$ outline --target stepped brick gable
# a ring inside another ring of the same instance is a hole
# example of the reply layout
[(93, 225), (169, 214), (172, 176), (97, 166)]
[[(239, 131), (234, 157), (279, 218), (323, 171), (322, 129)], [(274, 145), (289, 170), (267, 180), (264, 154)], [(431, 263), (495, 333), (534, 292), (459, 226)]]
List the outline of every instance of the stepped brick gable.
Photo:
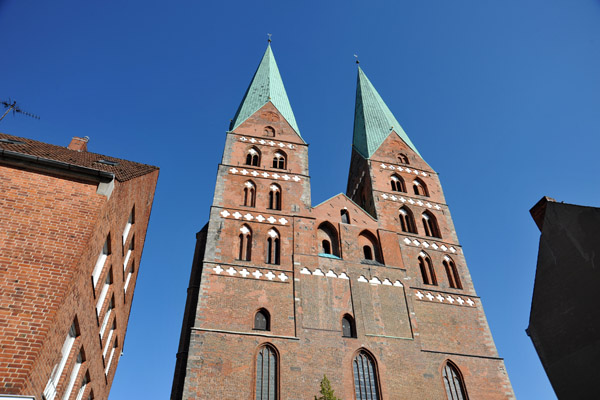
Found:
[[(359, 67), (352, 156), (346, 194), (339, 194), (313, 207), (311, 200), (307, 145), (301, 137), (269, 45), (228, 132), (209, 221), (198, 234), (171, 396), (173, 400), (206, 398), (264, 400), (298, 400), (311, 398), (318, 393), (320, 380), (327, 375), (337, 396), (344, 399), (514, 399), (514, 395), (503, 362), (496, 350), (480, 300), (475, 291), (437, 173), (426, 163), (364, 73)], [(267, 94), (276, 87), (276, 95)]]

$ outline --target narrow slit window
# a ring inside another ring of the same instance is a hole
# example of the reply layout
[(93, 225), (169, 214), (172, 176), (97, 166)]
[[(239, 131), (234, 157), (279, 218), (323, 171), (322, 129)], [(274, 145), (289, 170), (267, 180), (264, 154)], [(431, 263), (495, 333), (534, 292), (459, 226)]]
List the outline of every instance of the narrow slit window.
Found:
[(272, 184), (270, 187), (269, 198), (269, 207), (267, 208), (274, 210), (281, 210), (281, 206), (282, 202), (281, 198), (282, 194), (281, 188), (280, 186), (276, 184)]
[(255, 147), (253, 147), (248, 150), (246, 157), (246, 165), (258, 167), (260, 164), (260, 151)]
[(426, 236), (432, 237), (441, 238), (441, 236), (437, 222), (437, 221), (434, 215), (428, 211), (425, 211), (422, 215), (422, 220), (424, 231)]
[(244, 261), (251, 261), (252, 245), (252, 231), (248, 225), (244, 224), (240, 229), (239, 239), (238, 254), (238, 259)]
[(280, 265), (280, 239), (278, 231), (273, 228), (268, 231), (267, 246), (267, 255), (266, 264)]
[(248, 181), (244, 183), (243, 196), (243, 205), (249, 207), (255, 207), (256, 193), (256, 186), (252, 181)]
[(92, 273), (92, 279), (93, 287), (95, 290), (98, 280), (102, 274), (102, 272), (106, 263), (107, 259), (111, 252), (110, 249), (110, 233), (106, 239), (103, 246)]
[(112, 276), (112, 270), (109, 270), (105, 280), (96, 304), (96, 311), (98, 316), (100, 316), (104, 303), (110, 287), (113, 281)]
[(135, 235), (134, 235), (131, 240), (124, 259), (123, 266), (123, 271), (125, 271), (135, 248)]
[(433, 264), (429, 256), (422, 252), (418, 257), (419, 267), (422, 275), (423, 283), (430, 285), (437, 285), (437, 280)]
[(68, 400), (71, 396), (74, 387), (82, 365), (85, 360), (85, 355), (82, 348), (78, 354), (75, 363), (72, 368), (69, 380), (66, 388), (63, 395), (62, 400)]
[(128, 237), (132, 227), (135, 221), (135, 206), (134, 206), (128, 218), (128, 220), (124, 229), (122, 237), (123, 246), (124, 246)]
[(427, 187), (424, 182), (421, 179), (417, 178), (413, 181), (413, 186), (414, 194), (416, 195), (425, 196), (429, 197), (429, 193)]
[(404, 206), (399, 210), (399, 217), (401, 230), (404, 232), (413, 233), (417, 233), (416, 231), (415, 224), (412, 212), (408, 207)]
[(286, 154), (280, 151), (277, 151), (274, 156), (273, 161), (272, 167), (278, 169), (286, 169)]
[(449, 285), (451, 288), (462, 289), (462, 286), (458, 272), (458, 271), (454, 262), (450, 257), (446, 256), (444, 259), (443, 263), (448, 279)]
[(395, 174), (391, 176), (391, 178), (390, 182), (392, 191), (399, 192), (406, 192), (406, 189), (404, 181), (401, 177)]
[(43, 392), (43, 395), (46, 400), (54, 400), (57, 396), (57, 388), (60, 382), (61, 377), (76, 339), (79, 334), (77, 319), (75, 319), (71, 326), (61, 349), (61, 356), (59, 362), (54, 366), (49, 380)]

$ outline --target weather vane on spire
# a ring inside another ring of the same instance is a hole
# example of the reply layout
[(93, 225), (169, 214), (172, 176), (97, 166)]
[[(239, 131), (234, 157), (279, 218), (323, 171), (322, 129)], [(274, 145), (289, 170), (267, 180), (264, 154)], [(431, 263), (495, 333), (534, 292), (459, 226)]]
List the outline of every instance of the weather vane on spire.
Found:
[(268, 42), (271, 43), (271, 38), (272, 34), (271, 33), (267, 33), (268, 37)]
[(357, 54), (354, 54), (354, 56), (356, 59), (356, 64), (359, 64), (360, 62)]

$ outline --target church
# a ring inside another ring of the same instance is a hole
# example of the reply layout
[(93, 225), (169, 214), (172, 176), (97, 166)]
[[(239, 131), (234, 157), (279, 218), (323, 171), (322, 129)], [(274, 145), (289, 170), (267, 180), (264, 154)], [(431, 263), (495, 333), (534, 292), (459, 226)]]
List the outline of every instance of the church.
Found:
[(320, 382), (326, 374), (338, 398), (359, 400), (404, 399), (515, 399), (502, 357), (498, 355), (480, 299), (474, 288), (437, 173), (426, 162), (360, 67), (358, 71), (352, 149), (346, 194), (338, 194), (317, 205), (312, 205), (307, 144), (301, 135), (269, 44), (228, 130), (208, 223), (198, 232), (171, 395), (171, 400), (190, 399), (306, 400), (318, 395)]

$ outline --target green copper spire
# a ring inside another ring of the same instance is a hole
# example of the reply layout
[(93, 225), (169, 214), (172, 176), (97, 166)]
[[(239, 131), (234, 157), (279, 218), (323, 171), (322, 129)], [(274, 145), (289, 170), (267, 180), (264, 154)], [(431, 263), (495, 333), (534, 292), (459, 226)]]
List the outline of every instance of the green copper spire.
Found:
[(292, 109), (290, 104), (270, 45), (269, 44), (249, 86), (231, 124), (230, 131), (236, 128), (253, 114), (270, 101), (284, 117), (299, 136), (300, 134)]
[(360, 67), (358, 67), (357, 89), (356, 93), (355, 116), (353, 140), (353, 146), (364, 158), (370, 158), (388, 136), (392, 130), (396, 132), (405, 143), (413, 150), (420, 155), (418, 151), (400, 125)]

